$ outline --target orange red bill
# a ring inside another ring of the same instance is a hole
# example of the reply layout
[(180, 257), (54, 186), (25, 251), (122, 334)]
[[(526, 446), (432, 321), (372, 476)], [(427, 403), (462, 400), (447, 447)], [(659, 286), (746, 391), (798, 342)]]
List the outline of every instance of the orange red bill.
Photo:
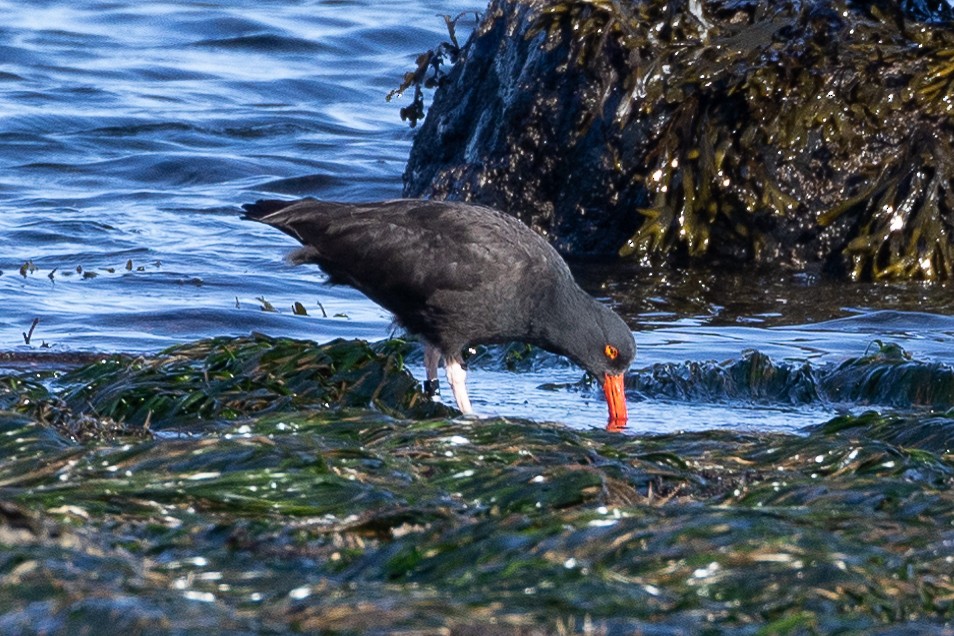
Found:
[(626, 425), (628, 417), (624, 389), (624, 374), (615, 375), (606, 373), (604, 377), (603, 388), (607, 403), (609, 412), (609, 418), (607, 428), (611, 430), (618, 430), (624, 428)]

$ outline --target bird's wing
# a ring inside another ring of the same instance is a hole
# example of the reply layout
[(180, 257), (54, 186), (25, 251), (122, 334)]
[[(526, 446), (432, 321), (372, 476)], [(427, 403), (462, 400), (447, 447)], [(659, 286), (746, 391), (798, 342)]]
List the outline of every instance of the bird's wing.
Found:
[(302, 200), (291, 205), (253, 217), (284, 231), (312, 249), (308, 256), (326, 271), (333, 281), (353, 285), (373, 298), (377, 287), (402, 290), (419, 298), (426, 298), (438, 290), (475, 290), (488, 281), (518, 277), (536, 266), (545, 270), (548, 263), (534, 262), (552, 250), (547, 243), (515, 219), (487, 208), (466, 205), (465, 211), (441, 202), (399, 200), (385, 204), (344, 204)]
[(565, 263), (545, 240), (517, 220), (494, 210), (468, 204), (407, 200), (370, 204), (339, 204), (304, 200), (256, 218), (290, 234), (306, 246), (300, 261), (317, 263), (329, 276), (330, 282), (351, 285), (394, 314), (403, 325), (448, 353), (453, 353), (469, 342), (487, 342), (525, 336), (539, 290), (562, 278), (573, 279)]

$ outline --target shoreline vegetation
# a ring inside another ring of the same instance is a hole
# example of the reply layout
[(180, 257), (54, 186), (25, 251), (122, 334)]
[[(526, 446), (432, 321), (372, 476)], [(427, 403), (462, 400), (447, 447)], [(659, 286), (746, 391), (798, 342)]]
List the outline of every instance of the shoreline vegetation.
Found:
[[(303, 631), (382, 633), (411, 629), (418, 633), (737, 633), (886, 633), (899, 627), (949, 634), (954, 614), (954, 417), (939, 379), (928, 408), (902, 386), (922, 386), (931, 369), (890, 346), (833, 367), (857, 376), (854, 404), (885, 403), (885, 385), (909, 397), (880, 413), (859, 408), (796, 434), (717, 431), (665, 435), (623, 434), (508, 419), (466, 420), (422, 397), (402, 362), (414, 349), (406, 341), (315, 343), (255, 335), (245, 338), (217, 338), (178, 346), (151, 357), (106, 356), (63, 372), (34, 369), (0, 375), (0, 534), (2, 538), (0, 632), (70, 633), (107, 621), (126, 634), (211, 629), (240, 633)], [(712, 399), (782, 399), (781, 385), (805, 382), (756, 354), (708, 376)], [(679, 399), (657, 368), (632, 371), (627, 384), (643, 398)]]

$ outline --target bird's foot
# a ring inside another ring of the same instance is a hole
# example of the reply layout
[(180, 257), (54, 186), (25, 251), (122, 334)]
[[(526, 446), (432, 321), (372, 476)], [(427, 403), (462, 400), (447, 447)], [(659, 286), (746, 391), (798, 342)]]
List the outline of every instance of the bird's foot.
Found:
[(433, 379), (423, 381), (423, 391), (428, 398), (435, 402), (440, 402), (441, 398), (439, 380), (435, 378)]

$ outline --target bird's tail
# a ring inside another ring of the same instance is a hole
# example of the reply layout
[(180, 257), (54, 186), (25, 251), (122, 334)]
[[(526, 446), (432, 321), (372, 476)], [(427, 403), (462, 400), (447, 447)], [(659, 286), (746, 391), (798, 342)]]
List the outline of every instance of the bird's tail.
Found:
[(279, 211), (291, 205), (295, 201), (279, 200), (270, 200), (262, 199), (253, 203), (241, 205), (246, 213), (244, 218), (255, 220), (260, 220), (271, 214)]

